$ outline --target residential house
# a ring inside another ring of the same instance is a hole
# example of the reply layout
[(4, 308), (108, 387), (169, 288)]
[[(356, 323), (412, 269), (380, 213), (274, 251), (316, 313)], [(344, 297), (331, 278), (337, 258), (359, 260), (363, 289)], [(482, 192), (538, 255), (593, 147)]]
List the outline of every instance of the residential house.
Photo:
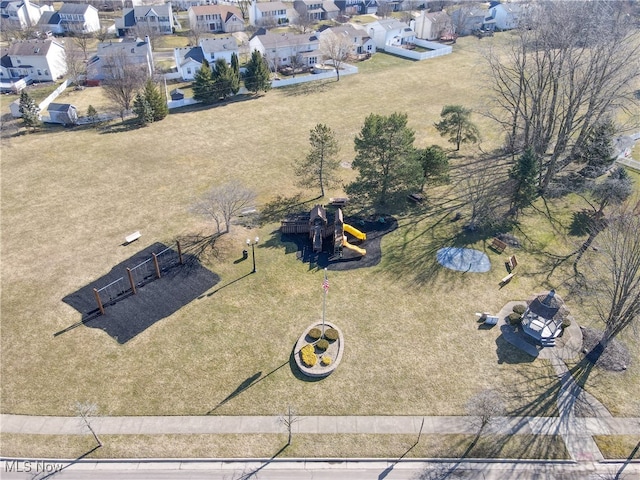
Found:
[(112, 68), (114, 63), (124, 63), (139, 66), (141, 70), (145, 71), (147, 75), (152, 75), (154, 71), (154, 63), (150, 40), (147, 36), (144, 40), (139, 39), (127, 39), (120, 41), (111, 41), (98, 44), (97, 53), (87, 62), (87, 83), (90, 85), (97, 85), (109, 75), (109, 69)]
[(183, 80), (188, 81), (193, 80), (197, 71), (201, 68), (204, 58), (212, 67), (218, 59), (223, 58), (230, 65), (233, 53), (239, 55), (239, 48), (236, 40), (232, 37), (226, 37), (222, 38), (209, 38), (201, 39), (199, 45), (195, 47), (174, 48), (174, 55), (176, 66)]
[(0, 19), (2, 23), (12, 28), (17, 28), (21, 30), (36, 26), (43, 12), (55, 10), (49, 5), (38, 5), (26, 0), (22, 1), (0, 1)]
[(478, 31), (494, 31), (496, 23), (491, 14), (488, 8), (477, 6), (465, 6), (454, 10), (451, 14), (452, 25), (456, 34), (463, 36), (472, 34)]
[(43, 12), (37, 24), (37, 28), (39, 32), (45, 33), (49, 33), (60, 35), (64, 33), (65, 29), (62, 23), (59, 13), (56, 11), (46, 11), (48, 12)]
[(130, 35), (134, 35), (138, 32), (142, 33), (172, 35), (174, 27), (171, 1), (160, 5), (139, 6), (132, 8), (124, 8), (122, 17), (116, 19), (115, 26), (118, 36), (123, 37)]
[(362, 2), (362, 0), (333, 0), (336, 6), (343, 15), (356, 15), (360, 14)]
[(188, 13), (190, 28), (196, 30), (203, 32), (217, 32), (230, 33), (244, 31), (245, 25), (241, 11), (237, 7), (228, 5), (204, 5), (200, 6), (189, 7)]
[(23, 89), (27, 84), (32, 82), (32, 80), (29, 76), (29, 71), (25, 68), (14, 67), (8, 53), (8, 48), (1, 47), (0, 50), (0, 92), (4, 93), (7, 92), (17, 93)]
[(267, 60), (272, 71), (276, 71), (286, 67), (298, 68), (305, 67), (312, 67), (320, 61), (322, 56), (319, 50), (319, 38), (314, 34), (304, 34), (272, 33), (261, 31), (252, 37), (249, 42), (251, 52), (257, 50), (264, 55)]
[(64, 3), (58, 11), (62, 26), (66, 32), (74, 33), (89, 34), (100, 30), (100, 22), (98, 14), (98, 9), (93, 6), (88, 4)]
[(30, 77), (33, 81), (40, 82), (53, 81), (63, 77), (67, 69), (65, 58), (65, 53), (63, 44), (54, 39), (48, 38), (47, 39), (27, 40), (19, 41), (14, 43), (7, 49), (6, 54), (9, 59), (4, 61), (3, 73), (7, 73), (11, 78)]
[(50, 103), (47, 108), (49, 116), (48, 117), (43, 117), (43, 121), (49, 123), (53, 123), (65, 125), (76, 125), (78, 120), (78, 115), (76, 107), (72, 104)]
[(297, 14), (306, 16), (308, 20), (315, 22), (323, 20), (333, 20), (337, 18), (340, 12), (340, 10), (333, 1), (327, 0), (294, 0), (293, 5)]
[(371, 23), (366, 26), (370, 36), (374, 41), (377, 49), (384, 50), (385, 46), (390, 46), (401, 47), (405, 45), (414, 43), (416, 37), (414, 31), (407, 24), (392, 18), (387, 18)]
[(509, 30), (518, 28), (525, 12), (525, 5), (518, 3), (509, 3), (505, 4), (499, 3), (489, 8), (490, 13), (495, 22), (496, 28), (502, 30)]
[(325, 36), (330, 35), (342, 36), (350, 39), (352, 43), (351, 57), (370, 56), (376, 52), (376, 46), (374, 40), (371, 38), (366, 30), (354, 27), (354, 25), (346, 24), (340, 26), (324, 29), (319, 34), (321, 41)]
[(429, 41), (438, 40), (444, 35), (453, 33), (453, 27), (449, 16), (445, 11), (433, 12), (426, 12), (423, 10), (415, 16), (414, 30), (417, 38), (427, 40)]
[(279, 1), (267, 2), (257, 2), (256, 0), (252, 0), (249, 10), (249, 22), (252, 26), (265, 27), (289, 24), (289, 20), (294, 13), (292, 3), (286, 3)]

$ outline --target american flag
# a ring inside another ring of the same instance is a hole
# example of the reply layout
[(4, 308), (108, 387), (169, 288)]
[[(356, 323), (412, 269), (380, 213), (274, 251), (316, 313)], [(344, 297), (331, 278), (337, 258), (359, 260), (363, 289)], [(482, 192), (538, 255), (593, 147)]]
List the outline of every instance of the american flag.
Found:
[(329, 283), (328, 279), (325, 273), (325, 277), (322, 286), (326, 294), (328, 292), (329, 288)]

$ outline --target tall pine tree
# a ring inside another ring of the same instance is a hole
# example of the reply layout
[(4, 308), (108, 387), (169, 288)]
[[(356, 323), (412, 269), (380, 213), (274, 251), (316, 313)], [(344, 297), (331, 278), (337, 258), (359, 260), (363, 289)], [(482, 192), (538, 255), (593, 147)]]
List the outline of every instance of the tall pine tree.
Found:
[(31, 128), (33, 132), (40, 125), (40, 121), (39, 114), (40, 110), (38, 106), (34, 100), (29, 96), (26, 90), (22, 90), (20, 98), (19, 107), (19, 111), (22, 115), (23, 122), (26, 128)]
[(208, 104), (213, 103), (216, 99), (216, 94), (214, 86), (214, 81), (211, 68), (207, 60), (204, 58), (201, 68), (195, 73), (193, 85), (193, 96), (195, 100)]
[(538, 165), (538, 161), (532, 148), (528, 147), (525, 151), (517, 160), (510, 173), (510, 177), (515, 181), (511, 203), (511, 213), (516, 215), (519, 211), (533, 202), (538, 194), (538, 180), (539, 174)]
[(154, 121), (154, 114), (153, 109), (143, 94), (138, 93), (135, 98), (133, 104), (133, 110), (141, 124), (145, 125)]
[(163, 119), (168, 115), (169, 111), (165, 98), (156, 84), (150, 79), (148, 79), (145, 86), (143, 95), (153, 112), (153, 121), (159, 121)]
[(252, 52), (251, 58), (247, 65), (244, 83), (248, 91), (255, 93), (262, 91), (266, 92), (271, 88), (270, 71), (266, 61), (263, 56), (257, 49)]
[(233, 78), (234, 74), (233, 69), (229, 66), (224, 58), (220, 58), (216, 60), (212, 74), (213, 84), (216, 98), (222, 100), (238, 92), (233, 92)]

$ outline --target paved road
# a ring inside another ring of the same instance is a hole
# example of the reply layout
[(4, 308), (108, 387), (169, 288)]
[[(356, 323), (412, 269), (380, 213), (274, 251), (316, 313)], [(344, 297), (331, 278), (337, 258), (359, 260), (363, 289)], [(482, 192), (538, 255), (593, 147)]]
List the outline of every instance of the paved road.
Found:
[[(196, 480), (343, 480), (442, 480), (446, 479), (491, 480), (538, 480), (545, 479), (568, 480), (601, 480), (605, 479), (638, 480), (640, 473), (640, 464), (610, 463), (598, 463), (578, 464), (571, 462), (466, 461), (454, 462), (428, 461), (384, 461), (378, 460), (356, 461), (310, 462), (303, 459), (281, 461), (211, 462), (187, 462), (101, 463), (93, 462), (68, 466), (67, 464), (52, 464), (54, 468), (64, 468), (60, 471), (48, 473), (36, 471), (36, 465), (27, 466), (31, 471), (16, 472), (18, 468), (25, 469), (25, 465), (3, 464), (0, 478), (8, 480), (20, 479), (43, 480), (50, 478), (65, 480), (162, 480), (174, 478)], [(40, 470), (48, 469), (46, 465), (41, 465)]]

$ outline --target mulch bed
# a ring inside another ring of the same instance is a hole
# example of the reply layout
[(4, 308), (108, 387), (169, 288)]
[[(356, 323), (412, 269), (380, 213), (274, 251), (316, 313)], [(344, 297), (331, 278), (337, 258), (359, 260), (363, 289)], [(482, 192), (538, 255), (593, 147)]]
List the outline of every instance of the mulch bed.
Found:
[(586, 351), (585, 358), (595, 365), (609, 371), (622, 371), (629, 367), (631, 359), (628, 349), (619, 341), (615, 339), (611, 340), (604, 351), (599, 344), (603, 332), (595, 329), (585, 327), (582, 331), (583, 335), (583, 351)]
[[(220, 281), (219, 276), (203, 267), (195, 257), (183, 254), (184, 265), (177, 265), (164, 272), (160, 279), (155, 279), (137, 289), (137, 294), (124, 295), (112, 304), (105, 305), (105, 315), (100, 315), (92, 288), (100, 288), (123, 276), (126, 278), (126, 267), (130, 268), (151, 257), (151, 253), (157, 253), (168, 247), (160, 243), (156, 243), (137, 253), (128, 259), (112, 268), (110, 272), (62, 299), (82, 314), (81, 323), (88, 327), (101, 329), (122, 345), (127, 342), (157, 322), (171, 315), (201, 295)], [(63, 333), (70, 329), (66, 329), (56, 335)]]
[(394, 216), (378, 215), (370, 218), (352, 217), (345, 217), (344, 222), (367, 234), (367, 240), (360, 242), (349, 236), (349, 242), (361, 248), (365, 249), (367, 253), (363, 256), (344, 247), (342, 258), (334, 257), (331, 242), (325, 240), (323, 253), (314, 253), (309, 235), (299, 234), (281, 234), (281, 241), (285, 243), (293, 243), (296, 247), (296, 255), (302, 262), (316, 265), (320, 268), (326, 268), (333, 271), (343, 271), (376, 266), (382, 258), (381, 243), (382, 237), (397, 228), (398, 224)]

